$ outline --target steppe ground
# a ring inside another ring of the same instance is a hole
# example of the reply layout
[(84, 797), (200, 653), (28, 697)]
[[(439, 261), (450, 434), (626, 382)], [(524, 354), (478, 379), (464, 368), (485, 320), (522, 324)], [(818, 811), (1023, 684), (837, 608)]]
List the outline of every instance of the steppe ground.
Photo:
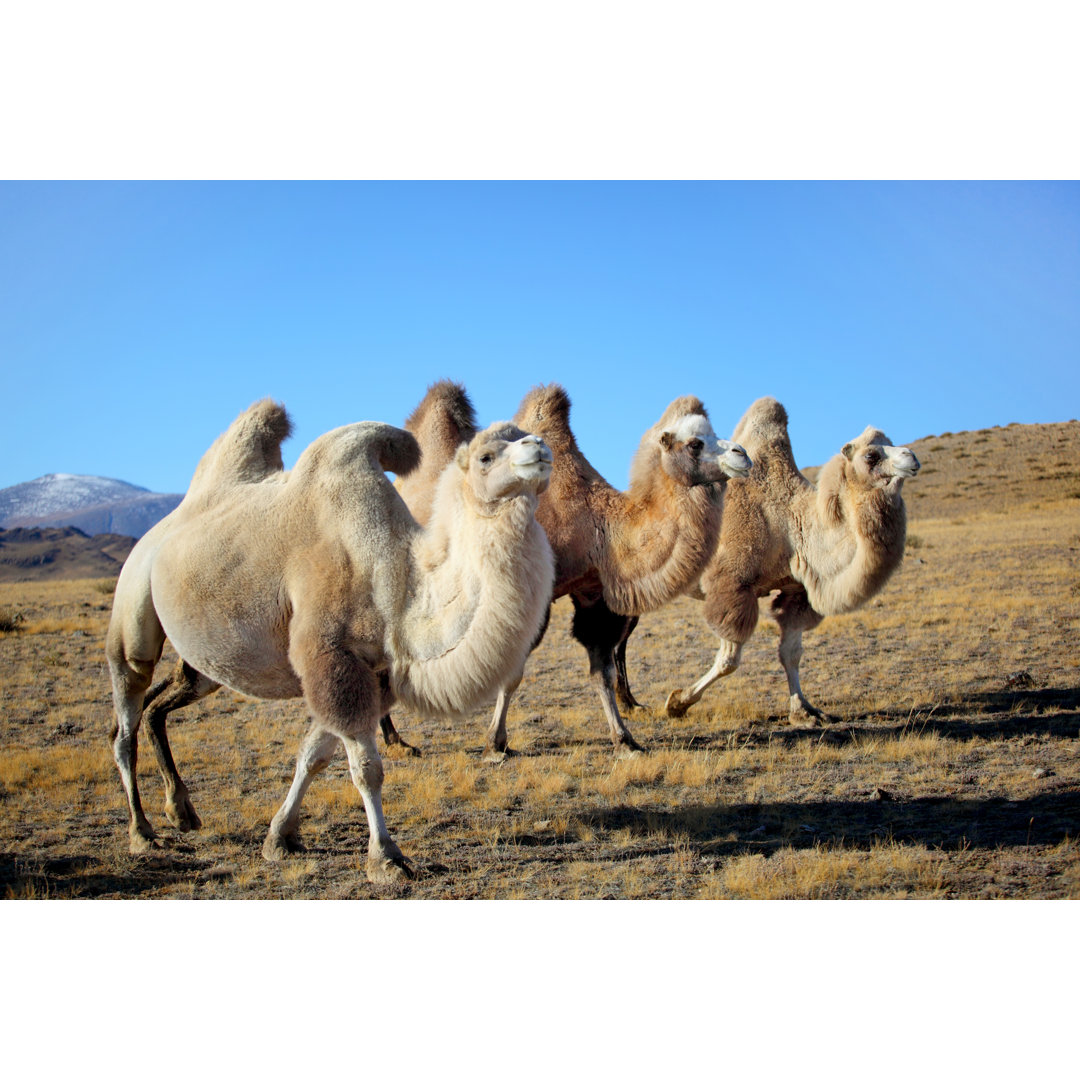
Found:
[(480, 759), (486, 710), (456, 724), (397, 714), (398, 727), (424, 756), (387, 755), (384, 801), (390, 829), (419, 874), (409, 885), (379, 888), (365, 881), (365, 816), (341, 754), (311, 788), (302, 813), (306, 852), (282, 864), (265, 863), (260, 854), (267, 823), (285, 795), (306, 721), (300, 702), (260, 702), (226, 690), (170, 717), (172, 747), (204, 828), (180, 835), (163, 820), (160, 779), (145, 737), (138, 767), (144, 805), (168, 846), (154, 857), (128, 854), (125, 801), (106, 739), (111, 723), (110, 692), (102, 648), (112, 581), (28, 582), (0, 586), (0, 718), (0, 894), (9, 898), (365, 898), (1053, 898), (1080, 897), (1080, 424), (1073, 422), (933, 436), (911, 444), (925, 467), (908, 485), (909, 533), (905, 563), (878, 598), (858, 613), (831, 619), (805, 638), (804, 690), (832, 719), (825, 726), (790, 727), (775, 630), (764, 620), (735, 675), (717, 685), (681, 720), (664, 716), (664, 699), (707, 669), (715, 649), (698, 604), (686, 598), (643, 620), (630, 646), (631, 683), (646, 707), (628, 719), (647, 756), (615, 761), (581, 650), (569, 636), (569, 602), (556, 603), (548, 636), (531, 659), (510, 714), (511, 756), (496, 766)]

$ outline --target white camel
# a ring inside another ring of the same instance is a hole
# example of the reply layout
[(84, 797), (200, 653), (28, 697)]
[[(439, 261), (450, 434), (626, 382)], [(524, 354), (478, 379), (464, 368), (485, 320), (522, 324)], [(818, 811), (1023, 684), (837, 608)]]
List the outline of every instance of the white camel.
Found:
[[(420, 459), (415, 437), (387, 424), (364, 422), (341, 427), (312, 442), (288, 474), (281, 469), (280, 444), (291, 426), (282, 407), (264, 400), (243, 413), (206, 454), (181, 505), (137, 543), (119, 578), (106, 644), (116, 711), (113, 752), (129, 802), (131, 852), (146, 852), (159, 842), (142, 809), (136, 782), (137, 731), (148, 699), (155, 715), (149, 729), (166, 788), (166, 815), (182, 830), (200, 825), (173, 761), (165, 732), (166, 714), (223, 686), (261, 698), (303, 697), (313, 717), (286, 800), (272, 821), (262, 852), (272, 860), (298, 847), (300, 803), (313, 777), (329, 763), (340, 739), (348, 756), (351, 776), (363, 799), (369, 828), (367, 874), (373, 882), (407, 876), (413, 872), (386, 828), (381, 802), (383, 769), (374, 738), (379, 719), (396, 697), (421, 714), (461, 715), (492, 699), (505, 682), (517, 676), (548, 611), (554, 572), (550, 545), (535, 518), (536, 504), (550, 477), (552, 456), (544, 442), (509, 423), (493, 424), (460, 449), (438, 485), (430, 527), (418, 526), (384, 472), (407, 473)], [(147, 693), (166, 636), (182, 659), (175, 674)]]

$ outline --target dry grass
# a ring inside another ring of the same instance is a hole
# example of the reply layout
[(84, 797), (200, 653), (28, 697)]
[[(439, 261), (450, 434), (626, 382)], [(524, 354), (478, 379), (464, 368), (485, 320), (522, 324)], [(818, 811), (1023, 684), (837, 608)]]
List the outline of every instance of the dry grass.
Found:
[[(300, 702), (260, 702), (224, 691), (173, 716), (169, 726), (174, 752), (204, 825), (198, 833), (178, 834), (163, 821), (160, 779), (145, 739), (138, 769), (144, 804), (169, 846), (159, 856), (135, 858), (126, 853), (126, 806), (105, 737), (111, 724), (110, 692), (102, 649), (112, 581), (0, 584), (0, 610), (20, 619), (18, 628), (0, 635), (0, 895), (15, 897), (827, 898), (1080, 897), (1080, 683), (1076, 669), (1080, 655), (1080, 500), (1071, 495), (1080, 424), (941, 436), (915, 445), (930, 474), (909, 482), (911, 530), (905, 564), (880, 597), (860, 612), (827, 621), (805, 639), (804, 689), (834, 720), (824, 727), (790, 727), (774, 629), (765, 623), (745, 651), (743, 669), (711, 689), (686, 717), (670, 720), (660, 710), (670, 690), (694, 680), (710, 663), (714, 646), (697, 603), (683, 599), (643, 621), (629, 648), (633, 685), (647, 708), (629, 718), (634, 732), (652, 751), (644, 758), (614, 761), (581, 648), (570, 639), (567, 603), (556, 604), (548, 636), (532, 658), (510, 714), (511, 757), (498, 766), (480, 760), (486, 710), (462, 724), (398, 715), (399, 730), (424, 750), (421, 759), (388, 753), (384, 801), (390, 828), (421, 874), (401, 888), (372, 887), (362, 874), (367, 827), (342, 754), (313, 784), (303, 808), (304, 854), (281, 865), (259, 856), (267, 823), (284, 796), (306, 720)], [(971, 484), (992, 471), (1004, 474), (984, 489)], [(1020, 475), (1052, 477), (1024, 487)]]

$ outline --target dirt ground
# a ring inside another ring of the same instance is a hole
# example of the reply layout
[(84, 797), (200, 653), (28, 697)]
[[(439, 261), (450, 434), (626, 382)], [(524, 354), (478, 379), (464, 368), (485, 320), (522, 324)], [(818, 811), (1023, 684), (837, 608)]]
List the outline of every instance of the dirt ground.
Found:
[(804, 639), (803, 689), (831, 718), (823, 726), (790, 726), (775, 631), (763, 620), (736, 673), (716, 686), (681, 720), (663, 715), (667, 693), (694, 680), (710, 665), (715, 645), (698, 603), (686, 598), (643, 620), (629, 647), (632, 684), (645, 707), (629, 715), (631, 728), (650, 753), (628, 762), (614, 759), (582, 649), (569, 636), (569, 604), (556, 603), (548, 635), (531, 659), (508, 721), (513, 754), (499, 765), (480, 759), (487, 710), (457, 724), (398, 714), (398, 727), (423, 755), (387, 754), (384, 802), (389, 828), (418, 871), (415, 881), (397, 887), (371, 886), (363, 875), (367, 825), (341, 754), (305, 799), (302, 828), (306, 851), (283, 863), (265, 863), (260, 848), (269, 820), (284, 797), (306, 723), (301, 702), (260, 702), (225, 690), (169, 718), (173, 750), (204, 827), (181, 835), (163, 819), (160, 779), (144, 737), (138, 772), (145, 807), (167, 846), (151, 857), (128, 854), (124, 797), (106, 739), (112, 720), (102, 643), (111, 603), (108, 580), (48, 581), (0, 584), (0, 614), (14, 618), (14, 629), (0, 633), (0, 894), (8, 897), (215, 898), (1059, 898), (1080, 896), (1080, 473), (1080, 425), (1074, 423), (939, 436), (915, 443), (924, 471), (909, 483), (909, 542), (904, 564), (880, 596), (859, 612), (829, 620)]

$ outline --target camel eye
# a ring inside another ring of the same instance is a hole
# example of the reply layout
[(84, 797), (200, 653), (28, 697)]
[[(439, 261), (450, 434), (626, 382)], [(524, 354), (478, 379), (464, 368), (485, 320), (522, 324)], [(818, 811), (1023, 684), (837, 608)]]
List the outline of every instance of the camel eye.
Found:
[(881, 460), (880, 455), (877, 451), (869, 450), (864, 456), (864, 460), (868, 465), (872, 466)]
[(479, 460), (482, 466), (487, 467), (491, 465), (494, 460), (494, 455), (489, 452), (482, 455)]
[(688, 441), (687, 446), (689, 453), (695, 458), (699, 457), (704, 445), (703, 440), (695, 438)]

